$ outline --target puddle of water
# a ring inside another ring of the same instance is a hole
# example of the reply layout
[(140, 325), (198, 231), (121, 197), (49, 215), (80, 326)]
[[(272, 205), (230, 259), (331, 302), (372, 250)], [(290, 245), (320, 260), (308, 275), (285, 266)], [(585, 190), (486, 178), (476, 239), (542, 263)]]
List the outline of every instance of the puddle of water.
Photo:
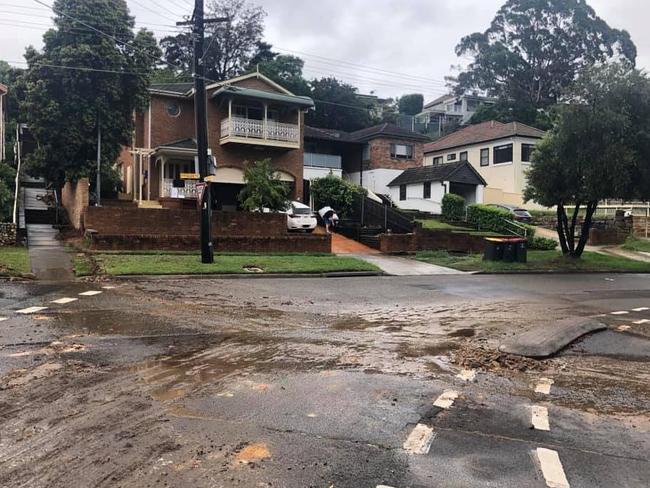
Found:
[(461, 337), (465, 338), (472, 337), (475, 335), (476, 331), (473, 329), (468, 328), (464, 328), (462, 329), (458, 329), (454, 331), (447, 334), (450, 337)]
[(79, 311), (62, 312), (56, 315), (53, 325), (58, 328), (73, 332), (97, 335), (143, 335), (168, 331), (172, 329), (173, 325), (166, 318), (144, 313), (125, 310), (85, 310)]

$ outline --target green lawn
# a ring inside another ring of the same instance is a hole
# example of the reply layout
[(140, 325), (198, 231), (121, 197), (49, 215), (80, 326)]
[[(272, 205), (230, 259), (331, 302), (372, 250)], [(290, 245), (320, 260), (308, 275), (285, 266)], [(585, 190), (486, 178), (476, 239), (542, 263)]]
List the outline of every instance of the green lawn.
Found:
[(416, 221), (422, 224), (423, 229), (432, 230), (442, 230), (460, 233), (467, 233), (473, 235), (489, 237), (492, 236), (500, 236), (500, 234), (489, 231), (480, 231), (474, 228), (459, 225), (455, 225), (435, 219), (418, 220)]
[(28, 250), (24, 247), (16, 246), (18, 247), (0, 247), (0, 276), (16, 276), (22, 274), (30, 273), (31, 270), (29, 260)]
[(650, 263), (635, 261), (621, 257), (589, 252), (585, 252), (580, 259), (565, 258), (559, 251), (528, 251), (528, 263), (513, 263), (482, 261), (482, 254), (458, 255), (452, 255), (444, 251), (428, 251), (417, 253), (416, 259), (430, 263), (466, 271), (478, 271), (496, 273), (503, 273), (533, 271), (582, 272), (607, 272), (614, 271), (637, 272), (650, 272)]
[[(200, 255), (196, 253), (191, 254), (165, 253), (150, 254), (112, 253), (100, 253), (93, 255), (101, 274), (116, 275), (136, 275), (195, 274), (267, 274), (290, 273), (319, 273), (357, 271), (380, 271), (376, 266), (355, 258), (318, 254), (313, 255), (305, 254), (223, 254), (215, 255), (215, 263), (206, 266), (200, 262)], [(75, 257), (75, 271), (80, 275), (91, 274), (91, 267), (84, 258)]]
[(623, 249), (633, 251), (650, 252), (650, 240), (646, 239), (641, 239), (630, 236), (622, 246)]

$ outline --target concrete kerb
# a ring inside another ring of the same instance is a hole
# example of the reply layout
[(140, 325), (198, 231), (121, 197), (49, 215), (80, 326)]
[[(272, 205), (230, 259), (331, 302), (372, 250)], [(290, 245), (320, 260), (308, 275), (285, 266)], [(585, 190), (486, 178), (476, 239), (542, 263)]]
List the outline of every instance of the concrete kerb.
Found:
[(270, 278), (275, 279), (314, 278), (347, 278), (370, 277), (377, 277), (390, 276), (383, 272), (369, 272), (341, 272), (319, 273), (285, 273), (229, 274), (210, 273), (192, 274), (171, 274), (149, 275), (116, 275), (114, 276), (102, 275), (108, 279), (114, 279), (124, 281), (140, 281), (163, 280), (196, 279), (230, 279), (234, 280), (241, 279), (266, 279)]

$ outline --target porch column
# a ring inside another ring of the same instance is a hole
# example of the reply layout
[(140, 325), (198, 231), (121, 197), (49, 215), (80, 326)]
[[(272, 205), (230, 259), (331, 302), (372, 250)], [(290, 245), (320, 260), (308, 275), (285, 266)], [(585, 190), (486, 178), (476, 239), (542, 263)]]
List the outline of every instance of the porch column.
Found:
[(142, 167), (143, 169), (142, 158), (143, 155), (141, 151), (139, 157), (139, 167), (138, 184), (138, 188), (139, 202), (142, 202), (142, 185), (143, 181), (142, 176)]
[(160, 176), (159, 197), (160, 198), (165, 197), (164, 192), (164, 172), (165, 160), (164, 156), (159, 157)]
[(263, 129), (263, 137), (264, 139), (268, 139), (268, 105), (265, 101), (263, 105), (264, 106), (264, 110)]
[(151, 169), (151, 156), (148, 152), (147, 155), (147, 200), (151, 200), (151, 182), (152, 178)]

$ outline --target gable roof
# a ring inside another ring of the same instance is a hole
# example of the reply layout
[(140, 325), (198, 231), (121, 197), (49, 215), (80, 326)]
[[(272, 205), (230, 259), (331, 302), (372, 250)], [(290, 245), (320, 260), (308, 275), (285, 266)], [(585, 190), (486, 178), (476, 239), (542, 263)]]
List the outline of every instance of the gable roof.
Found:
[(358, 142), (365, 142), (372, 139), (383, 137), (398, 138), (426, 142), (430, 141), (429, 137), (422, 134), (410, 131), (388, 123), (384, 123), (350, 133), (351, 139)]
[(513, 122), (505, 124), (493, 120), (465, 127), (426, 145), (424, 149), (425, 154), (468, 145), (516, 136), (536, 138), (541, 138), (546, 134), (542, 130), (517, 122)]
[(452, 182), (487, 186), (486, 182), (483, 178), (469, 162), (464, 161), (459, 162), (411, 168), (404, 171), (387, 185), (388, 187), (436, 181), (447, 181)]
[(305, 138), (334, 141), (353, 142), (350, 137), (350, 133), (333, 129), (318, 128), (305, 125), (304, 130), (304, 138)]
[(284, 94), (289, 95), (294, 95), (293, 93), (279, 84), (275, 82), (268, 77), (257, 71), (250, 73), (226, 80), (218, 82), (213, 83), (206, 86), (207, 91), (208, 90), (222, 86), (229, 85), (252, 78), (260, 79)]
[(149, 91), (153, 93), (166, 95), (185, 96), (190, 94), (194, 86), (192, 82), (188, 82), (184, 83), (154, 83), (150, 85)]
[(273, 102), (277, 102), (295, 105), (304, 109), (314, 108), (314, 103), (312, 99), (308, 97), (292, 95), (250, 88), (246, 88), (230, 85), (226, 85), (219, 88), (213, 93), (212, 98), (215, 98), (224, 94), (228, 94), (257, 99), (260, 99)]
[(428, 103), (423, 106), (423, 108), (430, 108), (434, 106), (455, 98), (457, 98), (452, 94), (447, 94), (439, 97)]

